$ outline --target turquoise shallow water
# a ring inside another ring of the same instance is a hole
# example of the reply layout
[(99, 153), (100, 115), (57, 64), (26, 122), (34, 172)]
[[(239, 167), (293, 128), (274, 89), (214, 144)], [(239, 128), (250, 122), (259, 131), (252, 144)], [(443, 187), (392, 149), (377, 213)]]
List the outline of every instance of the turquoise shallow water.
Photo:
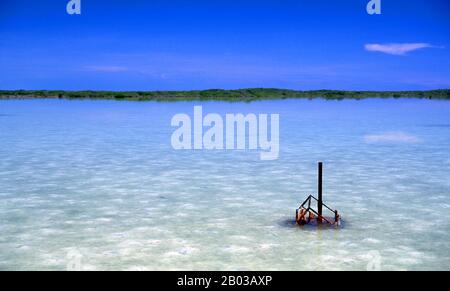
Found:
[[(0, 270), (66, 270), (75, 253), (83, 270), (364, 270), (375, 267), (384, 270), (450, 270), (450, 102), (418, 100), (374, 100), (333, 102), (291, 100), (233, 104), (216, 102), (146, 103), (103, 101), (64, 101), (58, 100), (0, 101)], [(170, 142), (172, 116), (177, 113), (192, 113), (194, 105), (203, 105), (204, 113), (280, 113), (280, 158), (275, 161), (260, 161), (258, 152), (240, 151), (173, 151)], [(292, 218), (296, 207), (307, 195), (316, 191), (316, 163), (320, 160), (325, 162), (325, 201), (341, 211), (346, 226), (339, 230), (316, 230), (287, 227), (285, 221)]]

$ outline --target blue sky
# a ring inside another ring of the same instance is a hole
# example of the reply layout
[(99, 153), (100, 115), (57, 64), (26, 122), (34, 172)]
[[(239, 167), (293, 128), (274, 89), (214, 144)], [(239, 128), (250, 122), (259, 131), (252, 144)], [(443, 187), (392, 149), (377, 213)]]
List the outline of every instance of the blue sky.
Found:
[(371, 16), (366, 13), (367, 0), (196, 0), (126, 0), (82, 0), (82, 15), (72, 17), (66, 13), (67, 0), (0, 0), (0, 89), (131, 90), (180, 90), (218, 88), (273, 87), (296, 89), (402, 90), (450, 88), (450, 0), (382, 0), (382, 15)]

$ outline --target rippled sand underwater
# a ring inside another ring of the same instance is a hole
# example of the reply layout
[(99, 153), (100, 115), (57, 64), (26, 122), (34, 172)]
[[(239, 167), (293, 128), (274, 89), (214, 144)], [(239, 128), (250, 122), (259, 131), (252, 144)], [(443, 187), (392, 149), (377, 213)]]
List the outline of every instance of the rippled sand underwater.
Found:
[[(175, 103), (41, 100), (0, 101), (0, 270), (62, 270), (71, 269), (98, 270), (450, 270), (450, 102), (418, 100), (374, 100), (360, 101), (326, 101), (286, 100), (249, 103), (189, 102)], [(275, 161), (260, 161), (258, 151), (174, 151), (170, 144), (172, 116), (177, 113), (192, 114), (194, 105), (202, 105), (205, 113), (280, 113), (280, 158)], [(316, 192), (316, 161), (325, 162), (324, 185), (324, 201), (340, 211), (345, 222), (342, 229), (301, 229), (287, 224), (293, 217), (296, 208), (308, 195)]]

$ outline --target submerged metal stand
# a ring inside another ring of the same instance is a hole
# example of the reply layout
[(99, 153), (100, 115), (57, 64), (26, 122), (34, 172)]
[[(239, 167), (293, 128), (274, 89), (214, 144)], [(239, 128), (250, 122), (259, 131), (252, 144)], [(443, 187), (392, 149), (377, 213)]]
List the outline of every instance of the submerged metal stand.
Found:
[(322, 221), (321, 217), (323, 216), (323, 199), (322, 195), (323, 177), (323, 163), (321, 162), (319, 162), (318, 169), (318, 213), (319, 217), (318, 218), (318, 222), (321, 223)]
[[(310, 195), (296, 211), (296, 223), (299, 225), (304, 225), (314, 223), (320, 224), (327, 223), (327, 224), (339, 226), (341, 219), (339, 214), (337, 210), (334, 210), (323, 203), (323, 163), (319, 161), (318, 168), (318, 198), (313, 197), (315, 196)], [(329, 211), (332, 217), (327, 217), (323, 215), (324, 208)], [(315, 201), (317, 204), (317, 210), (312, 206)]]

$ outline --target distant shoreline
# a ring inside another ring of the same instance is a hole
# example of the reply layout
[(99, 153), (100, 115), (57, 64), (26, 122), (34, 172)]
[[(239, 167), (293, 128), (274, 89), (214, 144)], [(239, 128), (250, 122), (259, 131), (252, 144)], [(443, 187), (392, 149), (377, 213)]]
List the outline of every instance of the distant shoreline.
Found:
[(298, 99), (352, 100), (359, 100), (373, 98), (408, 98), (438, 100), (450, 100), (450, 89), (423, 91), (349, 91), (327, 90), (302, 91), (279, 89), (264, 89), (257, 88), (253, 89), (223, 90), (218, 89), (208, 90), (176, 91), (72, 91), (50, 90), (0, 90), (0, 100), (25, 99), (68, 99), (91, 100), (112, 100), (135, 101), (217, 101), (242, 102), (249, 102), (263, 100)]

